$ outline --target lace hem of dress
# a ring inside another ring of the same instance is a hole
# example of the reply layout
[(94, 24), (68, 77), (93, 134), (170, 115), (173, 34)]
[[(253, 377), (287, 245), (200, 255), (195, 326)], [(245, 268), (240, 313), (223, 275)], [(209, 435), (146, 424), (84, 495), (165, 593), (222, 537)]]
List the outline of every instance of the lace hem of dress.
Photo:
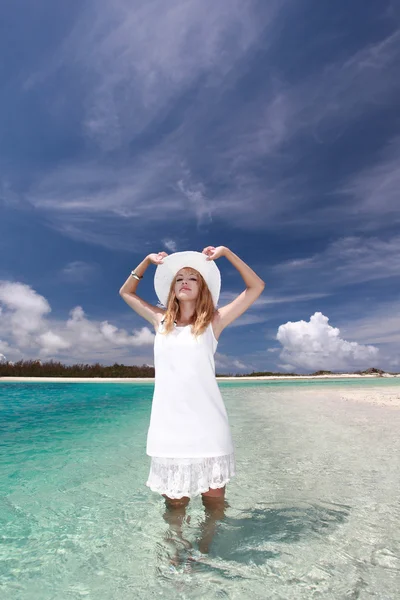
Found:
[(153, 491), (166, 495), (170, 498), (177, 499), (184, 496), (193, 497), (207, 491), (211, 488), (215, 489), (224, 487), (235, 474), (235, 460), (234, 453), (224, 456), (201, 458), (172, 458), (152, 457), (149, 476), (146, 485)]

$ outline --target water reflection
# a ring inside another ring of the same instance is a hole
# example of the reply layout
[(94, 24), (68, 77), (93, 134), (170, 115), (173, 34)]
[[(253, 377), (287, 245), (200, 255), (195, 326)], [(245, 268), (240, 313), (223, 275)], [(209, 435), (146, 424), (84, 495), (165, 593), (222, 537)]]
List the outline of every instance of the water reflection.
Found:
[[(233, 509), (226, 500), (215, 504), (205, 503), (203, 499), (205, 511), (204, 518), (200, 524), (191, 525), (191, 516), (187, 514), (187, 505), (176, 508), (166, 508), (163, 516), (169, 527), (165, 540), (171, 549), (170, 564), (186, 572), (203, 570), (210, 566), (208, 558), (245, 565), (262, 565), (286, 552), (284, 547), (312, 537), (322, 537), (328, 535), (347, 520), (351, 506), (323, 502), (297, 504), (296, 506), (272, 503), (258, 503), (254, 508), (244, 509)], [(227, 569), (217, 569), (222, 575)], [(269, 543), (270, 548), (262, 547)], [(225, 574), (231, 578), (232, 574)]]
[[(183, 526), (185, 522), (190, 526), (191, 516), (186, 514), (189, 498), (179, 501), (169, 502), (166, 498), (165, 505), (165, 511), (162, 518), (168, 523), (169, 527), (164, 539), (167, 544), (171, 547), (170, 564), (173, 566), (184, 564), (188, 561), (199, 560), (199, 556), (195, 557), (193, 544), (183, 536)], [(205, 513), (204, 519), (199, 528), (199, 534), (196, 539), (198, 552), (203, 555), (208, 554), (217, 528), (217, 523), (224, 520), (225, 516), (225, 510), (231, 506), (223, 496), (217, 497), (202, 496), (202, 502), (204, 507)]]
[(176, 502), (172, 505), (166, 501), (165, 504), (165, 511), (162, 518), (168, 523), (169, 527), (165, 535), (164, 540), (170, 549), (169, 558), (170, 564), (173, 566), (178, 566), (187, 558), (184, 552), (193, 548), (193, 546), (190, 541), (184, 538), (182, 528), (185, 521), (188, 525), (190, 522), (190, 516), (186, 516), (186, 511), (188, 502), (184, 501), (180, 503)]

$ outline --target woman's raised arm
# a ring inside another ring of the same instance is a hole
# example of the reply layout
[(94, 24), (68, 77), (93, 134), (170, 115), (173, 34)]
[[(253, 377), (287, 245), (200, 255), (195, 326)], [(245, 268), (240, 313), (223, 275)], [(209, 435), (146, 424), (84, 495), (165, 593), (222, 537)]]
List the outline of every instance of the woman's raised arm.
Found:
[(215, 247), (209, 246), (203, 249), (203, 253), (207, 255), (208, 260), (214, 260), (224, 255), (240, 273), (247, 288), (227, 305), (220, 307), (217, 311), (217, 315), (215, 321), (215, 332), (221, 333), (224, 328), (235, 320), (240, 316), (254, 303), (264, 290), (265, 283), (247, 264), (228, 248), (224, 246)]
[[(137, 313), (151, 323), (152, 323), (155, 328), (158, 324), (157, 319), (157, 315), (164, 314), (165, 310), (159, 307), (152, 305), (141, 298), (135, 293), (140, 280), (130, 275), (120, 289), (119, 294), (128, 305)], [(139, 264), (133, 272), (142, 277), (148, 266), (152, 263), (157, 265), (163, 263), (163, 258), (167, 256), (167, 253), (163, 252), (149, 254), (149, 255)]]

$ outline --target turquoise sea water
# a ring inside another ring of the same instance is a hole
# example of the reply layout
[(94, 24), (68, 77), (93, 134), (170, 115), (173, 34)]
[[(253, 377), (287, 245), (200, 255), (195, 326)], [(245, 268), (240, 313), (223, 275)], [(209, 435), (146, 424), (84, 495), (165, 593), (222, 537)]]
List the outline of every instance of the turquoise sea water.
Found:
[[(400, 410), (340, 400), (340, 389), (374, 389), (391, 387), (400, 394), (400, 379), (372, 379), (368, 380), (219, 382), (230, 418), (236, 452), (237, 476), (227, 485), (227, 505), (222, 519), (206, 519), (201, 497), (190, 500), (182, 526), (182, 540), (165, 508), (163, 498), (145, 487), (150, 461), (144, 452), (154, 384), (0, 382), (0, 596), (9, 600), (59, 600), (81, 598), (104, 600), (163, 598), (350, 598), (400, 598)], [(208, 541), (208, 553), (198, 551)]]

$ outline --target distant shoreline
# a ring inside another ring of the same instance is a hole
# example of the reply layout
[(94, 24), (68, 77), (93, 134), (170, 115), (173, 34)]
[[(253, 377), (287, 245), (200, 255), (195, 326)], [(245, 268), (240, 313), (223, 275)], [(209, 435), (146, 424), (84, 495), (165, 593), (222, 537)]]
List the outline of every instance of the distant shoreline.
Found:
[[(374, 379), (378, 380), (390, 378), (393, 379), (400, 378), (400, 375), (391, 375), (386, 373), (381, 376), (376, 374), (367, 374), (363, 375), (355, 374), (339, 374), (292, 376), (287, 375), (277, 376), (247, 376), (230, 377), (226, 376), (216, 377), (217, 381), (245, 381), (264, 380), (268, 381), (313, 380), (346, 379)], [(154, 383), (154, 378), (131, 378), (81, 377), (83, 378), (75, 377), (0, 377), (0, 382), (4, 381), (21, 382), (80, 382), (105, 383), (109, 382), (122, 383), (149, 382)]]

